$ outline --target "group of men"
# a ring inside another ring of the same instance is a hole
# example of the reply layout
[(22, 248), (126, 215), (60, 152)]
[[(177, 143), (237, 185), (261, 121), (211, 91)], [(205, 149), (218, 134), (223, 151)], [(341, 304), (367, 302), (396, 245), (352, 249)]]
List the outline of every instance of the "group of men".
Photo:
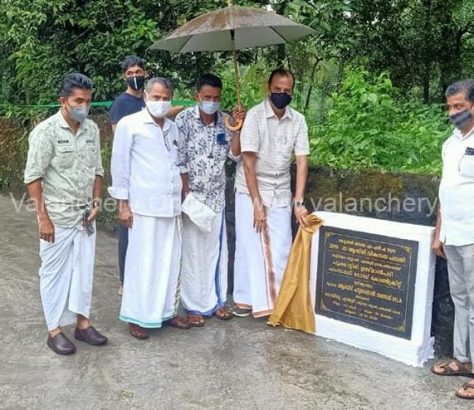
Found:
[[(158, 328), (165, 324), (183, 329), (204, 326), (204, 318), (214, 315), (223, 320), (236, 316), (266, 316), (272, 312), (291, 248), (291, 212), (302, 225), (307, 214), (303, 201), (307, 175), (308, 135), (304, 117), (290, 107), (295, 78), (289, 69), (276, 69), (269, 77), (267, 99), (245, 113), (242, 107), (235, 107), (231, 116), (234, 122), (245, 120), (241, 131), (232, 131), (225, 125), (228, 115), (219, 109), (223, 82), (213, 74), (204, 74), (196, 83), (196, 105), (181, 112), (171, 107), (173, 88), (169, 80), (157, 76), (146, 81), (144, 61), (135, 56), (125, 58), (122, 67), (128, 90), (117, 98), (110, 112), (114, 138), (111, 163), (112, 185), (108, 191), (118, 204), (119, 267), (123, 291), (120, 319), (128, 323), (130, 334), (139, 339), (149, 338), (149, 328)], [(92, 326), (89, 320), (95, 252), (95, 221), (100, 210), (103, 169), (101, 161), (99, 132), (95, 123), (87, 118), (92, 97), (92, 82), (85, 76), (77, 73), (66, 76), (59, 91), (60, 111), (39, 124), (31, 133), (25, 179), (31, 200), (36, 204), (40, 241), (40, 292), (48, 330), (47, 345), (58, 354), (74, 354), (76, 347), (63, 333), (61, 325), (76, 323), (74, 338), (93, 345), (105, 345), (108, 339)], [(446, 91), (450, 119), (457, 129), (442, 147), (443, 173), (440, 188), (440, 207), (433, 245), (436, 255), (447, 258), (450, 289), (455, 308), (454, 339), (454, 359), (432, 366), (432, 372), (438, 375), (458, 375), (472, 377), (472, 360), (474, 353), (474, 233), (474, 79), (453, 83)], [(235, 184), (236, 249), (235, 253), (233, 310), (226, 308), (227, 288), (227, 251), (225, 214), (226, 158), (237, 161)], [(474, 378), (455, 393), (460, 397), (474, 400), (474, 382)], [(296, 160), (296, 185), (292, 196), (289, 169), (294, 156)], [(176, 315), (180, 301), (187, 314), (182, 317)]]
[[(223, 320), (251, 315), (259, 317), (272, 313), (292, 243), (291, 222), (292, 209), (298, 222), (305, 224), (306, 209), (303, 203), (309, 148), (306, 122), (301, 114), (289, 107), (295, 80), (291, 71), (281, 68), (273, 71), (269, 78), (267, 98), (246, 113), (239, 105), (228, 115), (220, 109), (222, 81), (214, 74), (204, 74), (196, 82), (196, 105), (182, 111), (172, 107), (173, 89), (171, 82), (161, 77), (146, 78), (144, 61), (136, 56), (129, 56), (123, 61), (122, 70), (128, 88), (114, 102), (110, 115), (114, 135), (111, 162), (112, 183), (107, 192), (116, 199), (118, 210), (118, 250), (122, 300), (119, 318), (128, 323), (130, 334), (137, 339), (149, 338), (149, 329), (167, 325), (183, 329), (203, 326), (207, 317), (214, 316)], [(76, 321), (75, 338), (93, 345), (105, 345), (108, 339), (92, 327), (89, 319), (95, 248), (95, 221), (100, 210), (103, 169), (101, 164), (99, 131), (95, 123), (87, 118), (92, 97), (92, 81), (81, 73), (66, 75), (61, 87), (59, 112), (38, 125), (31, 133), (25, 179), (30, 197), (37, 207), (41, 257), (40, 278), (41, 298), (48, 328), (47, 345), (58, 354), (75, 353), (75, 346), (60, 327)], [(227, 307), (227, 239), (225, 217), (226, 162), (228, 158), (237, 162), (235, 189), (236, 205), (236, 251), (234, 273), (234, 307)], [(297, 170), (295, 198), (291, 193), (289, 168), (295, 155)], [(178, 304), (184, 308), (185, 314), (178, 316)], [(240, 130), (227, 124), (244, 123)]]

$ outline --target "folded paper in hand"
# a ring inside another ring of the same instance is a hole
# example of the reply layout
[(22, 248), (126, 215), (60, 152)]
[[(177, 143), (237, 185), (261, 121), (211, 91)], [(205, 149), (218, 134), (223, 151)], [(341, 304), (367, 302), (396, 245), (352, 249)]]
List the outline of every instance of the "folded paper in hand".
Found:
[(186, 213), (193, 223), (194, 223), (202, 230), (206, 232), (210, 232), (216, 219), (217, 213), (209, 207), (200, 201), (190, 192), (186, 197), (182, 204), (182, 212)]

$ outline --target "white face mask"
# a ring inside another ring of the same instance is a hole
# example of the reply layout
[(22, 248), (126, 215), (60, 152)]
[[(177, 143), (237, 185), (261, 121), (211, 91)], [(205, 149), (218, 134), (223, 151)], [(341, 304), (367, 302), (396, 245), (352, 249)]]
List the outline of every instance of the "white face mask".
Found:
[(211, 115), (215, 114), (220, 108), (220, 102), (204, 101), (200, 101), (200, 107), (202, 111), (206, 114)]
[(147, 100), (146, 105), (148, 110), (152, 116), (157, 118), (161, 118), (165, 117), (171, 107), (171, 102), (169, 101), (151, 101)]

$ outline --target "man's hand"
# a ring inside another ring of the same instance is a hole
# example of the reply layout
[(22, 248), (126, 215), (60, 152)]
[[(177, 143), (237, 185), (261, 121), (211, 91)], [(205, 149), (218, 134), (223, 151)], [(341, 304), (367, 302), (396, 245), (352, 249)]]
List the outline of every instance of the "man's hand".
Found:
[(263, 204), (255, 204), (254, 207), (254, 221), (253, 226), (256, 230), (257, 233), (261, 233), (265, 227), (266, 225), (266, 215), (265, 208)]
[(440, 240), (439, 237), (439, 233), (437, 232), (435, 232), (434, 237), (432, 243), (432, 249), (437, 256), (447, 259), (444, 251), (443, 244)]
[(43, 216), (45, 217), (40, 217), (38, 221), (39, 235), (40, 239), (50, 243), (54, 243), (55, 239), (55, 233), (54, 226), (49, 217), (50, 216)]
[(231, 116), (233, 119), (234, 124), (235, 124), (240, 121), (244, 122), (243, 121), (245, 118), (245, 111), (243, 107), (244, 106), (239, 105), (241, 106), (236, 106), (233, 110)]
[(92, 223), (92, 222), (96, 220), (100, 212), (100, 207), (98, 206), (94, 206), (96, 207), (92, 207), (91, 212), (90, 210), (89, 216), (87, 219), (87, 221)]
[(129, 207), (128, 202), (124, 201), (119, 201), (119, 212), (118, 219), (121, 224), (129, 228), (131, 228), (133, 224), (133, 215)]
[(294, 208), (294, 213), (297, 223), (303, 226), (307, 227), (308, 225), (307, 220), (306, 222), (306, 217), (308, 214), (308, 212), (304, 205), (295, 205)]

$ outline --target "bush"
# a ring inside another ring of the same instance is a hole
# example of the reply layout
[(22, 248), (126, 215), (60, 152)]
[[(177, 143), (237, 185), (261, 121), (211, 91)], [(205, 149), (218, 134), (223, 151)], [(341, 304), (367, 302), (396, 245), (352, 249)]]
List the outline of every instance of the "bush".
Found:
[(387, 74), (382, 74), (372, 80), (364, 69), (347, 70), (341, 90), (331, 95), (332, 105), (323, 121), (309, 124), (309, 128), (312, 163), (338, 169), (378, 169), (388, 171), (398, 171), (439, 174), (441, 169), (441, 145), (450, 132), (446, 116), (439, 106), (402, 101)]

